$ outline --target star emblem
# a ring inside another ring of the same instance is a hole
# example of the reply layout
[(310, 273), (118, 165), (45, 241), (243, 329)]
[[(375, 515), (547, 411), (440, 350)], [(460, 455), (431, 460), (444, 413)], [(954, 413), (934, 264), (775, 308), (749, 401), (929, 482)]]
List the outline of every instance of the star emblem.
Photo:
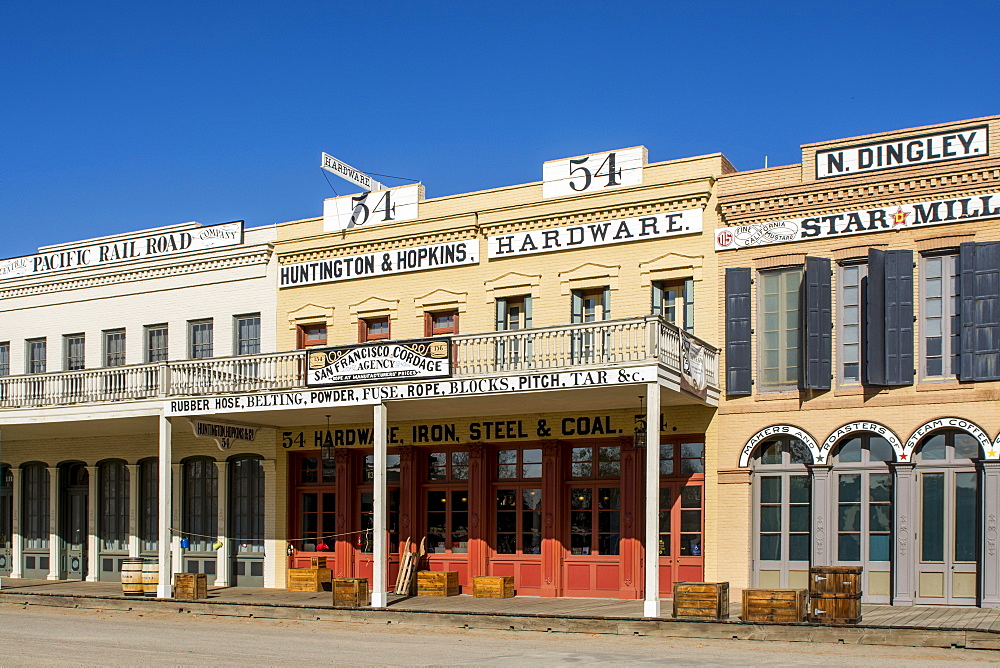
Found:
[(896, 212), (892, 215), (893, 227), (902, 226), (906, 224), (906, 219), (910, 212), (904, 212), (901, 207), (898, 207)]
[(907, 454), (903, 453), (899, 455), (900, 462), (901, 461), (906, 461), (908, 456)]
[(991, 458), (997, 457), (996, 456), (996, 451), (992, 450), (991, 450), (987, 452), (987, 456)]

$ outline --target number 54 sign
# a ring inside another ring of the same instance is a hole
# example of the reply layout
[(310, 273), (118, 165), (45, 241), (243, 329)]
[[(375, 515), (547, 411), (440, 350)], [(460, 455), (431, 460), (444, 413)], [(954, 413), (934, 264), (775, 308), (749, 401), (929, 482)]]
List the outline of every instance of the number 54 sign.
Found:
[(324, 231), (341, 230), (389, 222), (411, 220), (418, 217), (418, 202), (424, 198), (424, 188), (422, 184), (414, 184), (400, 187), (328, 199), (324, 201)]
[(642, 146), (551, 161), (543, 163), (543, 197), (548, 198), (603, 191), (619, 187), (638, 185), (642, 183), (642, 170), (647, 161), (647, 149)]

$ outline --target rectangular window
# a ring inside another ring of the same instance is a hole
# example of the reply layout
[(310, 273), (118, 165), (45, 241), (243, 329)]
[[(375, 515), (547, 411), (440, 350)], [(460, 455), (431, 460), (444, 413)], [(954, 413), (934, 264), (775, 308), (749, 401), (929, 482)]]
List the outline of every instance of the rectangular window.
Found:
[(920, 291), (921, 336), (920, 347), (922, 378), (947, 378), (956, 376), (959, 367), (961, 320), (959, 308), (960, 298), (959, 264), (957, 255), (941, 255), (921, 258), (922, 271)]
[(535, 448), (529, 449), (519, 449), (499, 450), (497, 454), (497, 479), (537, 479), (542, 477), (542, 450)]
[(325, 323), (299, 325), (297, 333), (298, 345), (300, 349), (313, 346), (325, 346), (327, 343), (327, 328)]
[(27, 361), (26, 372), (31, 374), (38, 373), (46, 373), (46, 338), (26, 340), (27, 354)]
[(9, 342), (0, 343), (0, 376), (6, 376), (10, 374), (10, 346)]
[(688, 332), (693, 332), (694, 318), (694, 311), (693, 278), (672, 281), (654, 281), (652, 287), (653, 295), (652, 314), (662, 316), (664, 320)]
[(431, 312), (425, 312), (425, 320), (424, 335), (429, 336), (444, 335), (449, 334), (453, 335), (458, 333), (458, 312), (454, 310), (449, 311)]
[[(571, 319), (573, 324), (593, 323), (610, 319), (610, 290), (605, 287), (591, 290), (573, 290), (571, 297)], [(571, 338), (572, 358), (575, 363), (599, 360), (609, 352), (610, 342), (607, 330), (602, 337), (592, 328), (573, 331)]]
[(261, 319), (259, 313), (235, 317), (235, 324), (236, 342), (235, 349), (237, 355), (251, 355), (260, 353)]
[(386, 340), (390, 338), (390, 323), (388, 315), (383, 317), (359, 319), (359, 342), (365, 342), (379, 340)]
[(85, 368), (85, 337), (82, 333), (64, 336), (65, 370), (70, 371), (81, 370)]
[(802, 352), (801, 331), (802, 269), (795, 268), (760, 272), (758, 327), (760, 344), (759, 375), (762, 385), (770, 389), (796, 389), (801, 379), (801, 364)]
[[(496, 299), (496, 330), (499, 332), (524, 330), (532, 328), (532, 298), (528, 295), (523, 295)], [(499, 338), (496, 343), (496, 360), (499, 368), (517, 368), (523, 366), (529, 366), (531, 362), (532, 344), (530, 336), (520, 335), (512, 335)]]
[(862, 313), (864, 313), (863, 288), (867, 273), (867, 264), (855, 264), (840, 267), (840, 273), (838, 285), (838, 338), (839, 377), (842, 384), (857, 384), (862, 382), (861, 371), (863, 367), (863, 347), (861, 343), (864, 337)]
[(537, 488), (496, 489), (496, 554), (519, 554), (536, 555), (541, 553), (542, 513), (542, 490)]
[(125, 366), (125, 329), (119, 329), (117, 330), (108, 330), (103, 333), (104, 347), (104, 366), (108, 367)]
[(168, 357), (168, 329), (166, 324), (146, 326), (145, 331), (146, 353), (146, 362), (150, 363), (167, 361)]
[(213, 357), (213, 320), (189, 321), (189, 355), (190, 359), (204, 359)]

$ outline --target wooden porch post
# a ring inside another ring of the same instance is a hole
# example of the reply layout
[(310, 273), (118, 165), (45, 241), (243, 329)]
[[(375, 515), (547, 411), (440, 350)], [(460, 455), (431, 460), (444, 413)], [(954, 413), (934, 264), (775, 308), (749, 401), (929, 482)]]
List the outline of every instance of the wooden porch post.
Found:
[(374, 406), (373, 426), (374, 430), (374, 464), (373, 505), (374, 524), (373, 531), (373, 582), (371, 598), (371, 607), (382, 608), (387, 606), (388, 598), (388, 569), (387, 512), (388, 508), (386, 476), (387, 452), (387, 412), (385, 404), (379, 403)]
[(660, 617), (658, 552), (659, 536), (659, 479), (660, 461), (659, 452), (660, 388), (657, 381), (646, 384), (646, 450), (644, 483), (645, 491), (645, 548), (644, 617)]

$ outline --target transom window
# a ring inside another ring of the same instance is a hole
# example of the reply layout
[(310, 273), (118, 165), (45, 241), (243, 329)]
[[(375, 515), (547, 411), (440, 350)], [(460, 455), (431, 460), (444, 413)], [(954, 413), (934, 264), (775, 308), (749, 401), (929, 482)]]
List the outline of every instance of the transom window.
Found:
[(571, 451), (571, 477), (576, 478), (607, 477), (614, 478), (620, 477), (621, 446), (594, 445), (596, 446), (574, 447)]
[[(400, 479), (400, 467), (401, 459), (399, 454), (393, 454), (389, 453), (386, 458), (386, 478), (387, 482), (398, 482)], [(374, 481), (374, 455), (366, 455), (363, 462), (362, 478), (363, 482), (370, 482)]]
[(523, 449), (506, 449), (497, 451), (497, 478), (502, 480), (507, 479), (540, 479), (542, 475), (542, 449), (525, 448)]
[(760, 272), (758, 319), (760, 355), (759, 374), (762, 385), (771, 388), (796, 388), (801, 378), (802, 343), (801, 338), (801, 289), (803, 273), (801, 268)]
[(428, 463), (427, 480), (432, 481), (467, 481), (469, 476), (469, 453), (465, 451), (455, 451), (451, 452), (433, 452), (428, 454)]
[(694, 442), (666, 443), (660, 445), (660, 472), (661, 476), (704, 474), (704, 442)]
[(300, 484), (331, 484), (336, 482), (336, 463), (334, 459), (323, 459), (319, 457), (301, 457), (299, 460), (299, 474), (298, 476)]

